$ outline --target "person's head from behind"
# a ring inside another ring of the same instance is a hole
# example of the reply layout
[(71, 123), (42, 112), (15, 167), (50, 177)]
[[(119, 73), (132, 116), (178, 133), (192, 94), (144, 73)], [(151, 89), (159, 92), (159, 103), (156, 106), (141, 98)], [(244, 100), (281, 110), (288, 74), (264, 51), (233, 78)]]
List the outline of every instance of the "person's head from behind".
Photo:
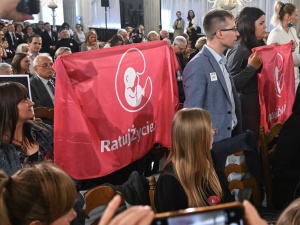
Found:
[(90, 29), (87, 33), (86, 36), (85, 43), (88, 43), (86, 44), (90, 46), (93, 45), (96, 41), (97, 43), (97, 34), (95, 30), (94, 29)]
[(29, 45), (27, 43), (23, 43), (21, 44), (20, 44), (17, 46), (16, 53), (26, 53), (27, 54), (29, 50)]
[(197, 41), (195, 45), (196, 49), (197, 48), (200, 52), (201, 50), (206, 43), (207, 42), (207, 38), (205, 37), (200, 37)]
[(259, 46), (259, 41), (263, 39), (266, 35), (265, 13), (260, 9), (255, 7), (245, 7), (239, 11), (237, 16), (236, 19), (236, 24), (240, 37), (241, 42), (245, 44), (249, 49)]
[(190, 108), (188, 109), (182, 109), (176, 113), (173, 119), (171, 130), (171, 138), (172, 142), (170, 154), (167, 160), (167, 163), (171, 161), (173, 163), (175, 172), (187, 195), (189, 204), (189, 207), (204, 206), (210, 194), (204, 192), (205, 186), (209, 185), (215, 194), (221, 198), (222, 196), (222, 190), (217, 176), (214, 169), (210, 151), (213, 143), (213, 137), (215, 132), (213, 128), (211, 118), (209, 112), (200, 108)]
[(11, 75), (12, 73), (12, 66), (7, 63), (0, 63), (0, 75)]
[(49, 54), (45, 53), (41, 53), (43, 54), (40, 54), (34, 59), (33, 64), (33, 68), (37, 75), (47, 80), (51, 79), (54, 73), (52, 66), (53, 66), (53, 62), (52, 58)]
[(124, 41), (122, 37), (123, 36), (121, 36), (117, 34), (115, 35), (107, 42), (110, 43), (110, 47), (118, 46), (120, 45), (124, 45)]
[(177, 36), (174, 40), (173, 44), (172, 45), (173, 48), (175, 53), (177, 54), (182, 53), (186, 50), (187, 45), (187, 41), (186, 40), (183, 36)]
[(75, 186), (70, 177), (64, 172), (53, 164), (47, 163), (42, 163), (29, 168), (24, 168), (19, 171), (10, 178), (4, 172), (0, 171), (0, 186), (1, 224), (8, 225), (12, 225), (16, 224), (21, 225), (68, 225), (77, 215), (73, 208), (77, 194)]
[(158, 39), (158, 33), (155, 31), (150, 31), (147, 36), (147, 38), (149, 42), (153, 41), (157, 41)]
[[(235, 23), (233, 15), (229, 12), (225, 10), (223, 10), (216, 9), (208, 12), (205, 16), (203, 20), (203, 27), (205, 31), (207, 37), (207, 41), (211, 41), (215, 39), (217, 39), (224, 42), (225, 46), (226, 45), (230, 45), (227, 47), (231, 48), (234, 47), (235, 42), (237, 38), (238, 34), (236, 31)], [(225, 43), (227, 41), (229, 43)]]
[(55, 57), (56, 59), (59, 55), (72, 54), (72, 52), (70, 48), (68, 47), (61, 47), (57, 49), (55, 53)]
[(294, 200), (281, 214), (276, 223), (276, 225), (298, 225), (300, 220), (300, 198)]
[(27, 39), (27, 43), (29, 46), (29, 52), (33, 54), (38, 54), (41, 49), (42, 41), (42, 39), (40, 35), (36, 34), (35, 34), (31, 36)]
[(284, 3), (280, 1), (276, 1), (274, 7), (274, 14), (271, 21), (274, 26), (276, 26), (279, 22), (287, 24), (287, 23), (291, 23), (294, 27), (297, 24), (298, 20), (298, 10), (296, 6), (291, 3)]
[(10, 137), (14, 137), (14, 133), (18, 122), (26, 121), (34, 117), (31, 107), (35, 104), (31, 100), (30, 102), (28, 91), (26, 87), (20, 83), (16, 82), (6, 82), (0, 84), (0, 122), (1, 120), (0, 127), (0, 143), (3, 143), (3, 139), (6, 135)]

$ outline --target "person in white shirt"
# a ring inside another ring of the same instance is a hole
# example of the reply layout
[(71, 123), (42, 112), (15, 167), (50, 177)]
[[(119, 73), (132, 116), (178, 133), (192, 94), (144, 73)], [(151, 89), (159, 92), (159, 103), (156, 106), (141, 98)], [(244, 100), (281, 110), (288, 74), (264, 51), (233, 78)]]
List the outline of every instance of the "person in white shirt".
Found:
[(276, 1), (274, 8), (274, 14), (272, 18), (272, 24), (277, 26), (270, 32), (268, 37), (267, 44), (277, 43), (278, 44), (284, 44), (288, 43), (292, 40), (293, 41), (292, 54), (294, 63), (295, 79), (295, 92), (299, 83), (299, 76), (300, 56), (299, 47), (300, 41), (298, 37), (297, 33), (294, 27), (297, 23), (298, 19), (298, 10), (296, 6), (290, 3), (284, 3), (280, 1)]

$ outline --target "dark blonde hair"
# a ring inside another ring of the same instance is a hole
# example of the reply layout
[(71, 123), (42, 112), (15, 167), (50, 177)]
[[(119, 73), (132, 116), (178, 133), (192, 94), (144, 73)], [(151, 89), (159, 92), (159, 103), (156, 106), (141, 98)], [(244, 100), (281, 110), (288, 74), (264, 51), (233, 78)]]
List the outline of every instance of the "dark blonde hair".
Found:
[(188, 199), (188, 203), (189, 207), (198, 207), (207, 205), (207, 200), (211, 193), (204, 193), (208, 186), (221, 200), (222, 196), (222, 189), (218, 178), (214, 168), (210, 150), (211, 150), (212, 134), (212, 124), (210, 114), (206, 110), (199, 108), (190, 108), (188, 109), (182, 109), (175, 114), (172, 124), (171, 132), (172, 146), (169, 157), (167, 158), (166, 163), (167, 164), (172, 161), (176, 179), (177, 178), (183, 187)]
[(282, 212), (276, 223), (276, 225), (297, 225), (299, 224), (300, 216), (300, 198), (299, 198), (295, 200)]
[(98, 38), (97, 35), (96, 31), (94, 29), (90, 29), (87, 33), (86, 35), (85, 42), (86, 44), (90, 46), (92, 43), (89, 42), (89, 38), (91, 35), (95, 35), (96, 39), (96, 42)]
[(77, 194), (75, 186), (70, 177), (64, 172), (53, 164), (48, 162), (33, 166), (34, 167), (22, 169), (10, 178), (2, 171), (0, 171), (0, 216), (2, 225), (12, 225), (16, 224), (21, 225), (26, 225), (33, 221), (37, 220), (44, 224), (50, 224), (70, 211), (74, 205)]
[(281, 21), (283, 20), (285, 15), (288, 14), (288, 15), (292, 15), (296, 9), (296, 6), (291, 3), (284, 3), (280, 1), (276, 1), (274, 5), (274, 13), (272, 17), (271, 23), (275, 26)]

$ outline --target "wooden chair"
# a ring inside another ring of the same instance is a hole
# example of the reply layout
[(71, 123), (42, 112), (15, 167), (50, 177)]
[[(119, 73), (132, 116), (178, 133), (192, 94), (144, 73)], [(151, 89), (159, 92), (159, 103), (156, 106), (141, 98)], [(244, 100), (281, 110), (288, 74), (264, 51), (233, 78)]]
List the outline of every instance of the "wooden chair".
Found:
[(154, 196), (156, 181), (156, 180), (155, 176), (150, 176), (149, 179), (149, 194), (150, 202), (152, 209), (155, 213), (157, 213), (156, 206), (155, 208)]
[[(103, 205), (107, 205), (117, 193), (112, 187), (108, 186), (97, 186), (87, 191), (87, 192), (85, 195), (85, 203), (86, 205), (85, 214), (88, 216), (91, 211), (96, 208)], [(92, 223), (92, 225), (97, 224), (98, 224), (99, 219)], [(125, 202), (123, 198), (121, 205), (125, 205)]]
[(265, 189), (267, 201), (267, 207), (273, 208), (272, 207), (272, 189), (273, 183), (272, 185), (271, 164), (271, 159), (276, 149), (276, 140), (275, 140), (283, 125), (282, 123), (276, 123), (274, 124), (273, 124), (268, 132), (265, 132), (264, 126), (260, 126), (260, 143), (261, 157), (263, 172), (264, 177)]
[[(229, 190), (231, 191), (235, 189), (238, 189), (243, 190), (247, 188), (251, 188), (252, 190), (252, 196), (253, 202), (252, 202), (256, 207), (260, 206), (262, 201), (259, 187), (258, 183), (254, 177), (250, 175), (250, 177), (243, 178), (242, 180), (233, 180), (229, 182)], [(225, 174), (227, 178), (231, 173), (237, 173), (241, 174), (249, 172), (246, 163), (242, 163), (240, 164), (230, 164), (225, 167)], [(240, 151), (233, 154), (233, 155), (238, 156), (245, 156), (244, 151)]]
[(54, 109), (49, 109), (45, 107), (38, 107), (34, 108), (35, 117), (38, 118), (44, 118), (52, 120), (54, 119)]

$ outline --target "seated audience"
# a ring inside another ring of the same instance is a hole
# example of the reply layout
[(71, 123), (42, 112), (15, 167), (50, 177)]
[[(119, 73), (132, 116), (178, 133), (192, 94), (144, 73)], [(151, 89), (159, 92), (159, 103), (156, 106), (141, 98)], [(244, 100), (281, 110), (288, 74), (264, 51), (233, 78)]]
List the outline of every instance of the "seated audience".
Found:
[(171, 45), (176, 55), (176, 59), (177, 59), (179, 65), (179, 69), (176, 73), (177, 82), (178, 86), (178, 90), (179, 98), (180, 103), (183, 103), (185, 101), (185, 97), (183, 85), (182, 80), (182, 73), (185, 67), (184, 56), (183, 58), (183, 53), (186, 49), (187, 44), (186, 39), (182, 36), (177, 36), (174, 41), (172, 45)]
[(81, 45), (81, 51), (86, 51), (99, 49), (99, 47), (97, 38), (97, 34), (95, 30), (93, 29), (92, 29), (88, 31), (86, 35), (85, 42), (84, 41)]
[(27, 74), (31, 77), (32, 75), (29, 70), (30, 66), (30, 60), (27, 54), (23, 53), (16, 53), (11, 63), (13, 71), (13, 74), (19, 74), (24, 75), (22, 74)]
[(68, 38), (72, 38), (74, 34), (73, 30), (71, 28), (70, 30), (70, 25), (66, 22), (64, 22), (61, 26), (61, 28), (67, 30)]
[(132, 34), (133, 28), (129, 26), (124, 29), (127, 31), (128, 37), (128, 43), (125, 44), (129, 44), (133, 43)]
[(286, 120), (278, 136), (276, 147), (276, 149), (272, 163), (272, 173), (274, 177), (273, 182), (273, 203), (276, 208), (281, 209), (285, 208), (288, 205), (295, 199), (300, 197), (300, 86), (298, 86), (294, 103), (290, 117)]
[(28, 38), (36, 34), (33, 32), (33, 27), (31, 26), (27, 26), (26, 28), (25, 26), (25, 31), (24, 40), (27, 44), (28, 40)]
[(6, 63), (0, 63), (0, 75), (11, 75), (12, 73), (12, 66), (10, 64)]
[(124, 45), (124, 41), (122, 37), (123, 36), (121, 36), (117, 34), (115, 35), (110, 39), (108, 41), (104, 47), (105, 48), (107, 48), (117, 46)]
[(150, 31), (147, 35), (147, 39), (149, 42), (153, 41), (157, 41), (158, 40), (158, 36), (159, 36), (157, 32), (155, 31)]
[(167, 30), (163, 29), (160, 31), (160, 40), (169, 39), (169, 32)]
[(197, 53), (201, 51), (202, 47), (206, 44), (207, 38), (205, 37), (201, 37), (196, 41), (195, 48), (196, 48), (189, 56), (188, 61), (190, 61)]
[(16, 24), (15, 27), (15, 32), (21, 36), (23, 39), (24, 37), (24, 33), (22, 32), (23, 28), (22, 24)]
[(35, 102), (35, 107), (39, 107), (41, 106), (49, 108), (49, 109), (54, 108), (54, 91), (55, 87), (54, 85), (55, 81), (53, 77), (54, 74), (52, 57), (49, 55), (45, 53), (41, 53), (35, 58), (33, 62), (33, 66), (36, 76), (33, 76), (30, 80), (32, 100)]
[[(73, 181), (66, 173), (54, 165), (49, 163), (43, 163), (30, 168), (25, 168), (19, 171), (11, 177), (0, 171), (0, 199), (2, 199), (0, 203), (1, 210), (0, 212), (1, 224), (6, 225), (39, 225), (43, 224), (60, 225), (68, 225), (77, 215), (73, 208), (77, 194)], [(121, 198), (117, 195), (108, 205), (98, 225), (116, 225), (125, 224), (136, 225), (141, 224), (146, 225), (150, 225), (154, 215), (150, 208), (146, 206), (136, 206), (124, 211), (113, 218), (121, 202)]]
[(68, 54), (72, 54), (72, 52), (70, 48), (66, 47), (60, 47), (60, 48), (56, 50), (55, 54), (55, 58), (56, 60), (58, 56), (61, 55)]
[(79, 47), (83, 42), (84, 42), (86, 37), (84, 31), (83, 33), (81, 24), (76, 24), (75, 29), (76, 27), (76, 31), (74, 33), (73, 38), (77, 43)]
[(123, 39), (125, 44), (128, 44), (129, 43), (129, 39), (127, 31), (124, 29), (119, 29), (117, 32), (118, 35), (119, 33), (120, 37), (121, 35)]
[(51, 27), (50, 23), (46, 22), (44, 25), (45, 29), (42, 33), (41, 35), (42, 39), (42, 45), (43, 51), (49, 53), (53, 58), (55, 53), (56, 47), (55, 47), (58, 40), (58, 37), (57, 32), (56, 32), (51, 29)]
[(69, 38), (69, 35), (67, 30), (63, 29), (61, 29), (59, 33), (61, 39), (56, 43), (56, 49), (60, 48), (61, 47), (69, 47), (72, 51), (73, 52), (78, 52), (79, 50), (79, 48), (77, 42), (73, 39)]
[(16, 50), (16, 53), (23, 53), (28, 54), (29, 50), (29, 45), (26, 43), (21, 43), (23, 44), (19, 44)]
[(215, 131), (212, 126), (212, 122), (209, 114), (206, 110), (199, 108), (182, 109), (176, 113), (172, 122), (171, 135), (171, 141), (172, 141), (170, 153), (166, 161), (164, 169), (157, 182), (155, 189), (155, 204), (158, 212), (163, 212), (188, 208), (189, 207), (196, 207), (212, 205), (223, 202), (234, 201), (230, 193), (228, 187), (228, 183), (223, 170), (220, 170), (217, 164), (215, 156), (211, 150), (213, 142), (213, 138)]
[(29, 98), (28, 91), (21, 83), (13, 82), (8, 82), (4, 83), (0, 83), (0, 120), (2, 121), (0, 124), (0, 152), (2, 156), (0, 160), (1, 169), (10, 176), (16, 172), (21, 168), (26, 167), (30, 167), (47, 159), (53, 159), (53, 129), (51, 126), (31, 120), (34, 116), (32, 108), (34, 104)]

